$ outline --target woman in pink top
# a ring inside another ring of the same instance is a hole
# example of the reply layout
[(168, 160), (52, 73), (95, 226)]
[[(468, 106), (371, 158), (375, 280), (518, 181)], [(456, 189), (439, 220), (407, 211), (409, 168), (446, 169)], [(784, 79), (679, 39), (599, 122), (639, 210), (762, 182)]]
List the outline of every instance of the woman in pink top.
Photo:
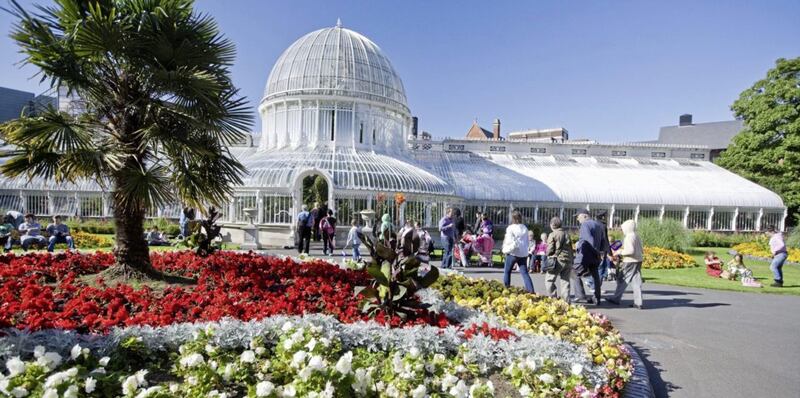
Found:
[(767, 234), (769, 237), (769, 244), (772, 255), (772, 259), (770, 267), (774, 275), (774, 282), (769, 286), (776, 287), (783, 287), (783, 277), (782, 268), (788, 256), (788, 254), (781, 231), (777, 230), (770, 226), (767, 230)]

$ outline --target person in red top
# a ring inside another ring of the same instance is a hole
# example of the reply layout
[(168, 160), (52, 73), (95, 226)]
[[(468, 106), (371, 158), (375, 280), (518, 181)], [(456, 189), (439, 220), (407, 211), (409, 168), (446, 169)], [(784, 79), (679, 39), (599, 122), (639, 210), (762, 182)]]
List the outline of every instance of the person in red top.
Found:
[(705, 254), (704, 260), (706, 265), (706, 273), (710, 276), (717, 278), (719, 278), (722, 272), (722, 268), (720, 259), (716, 255), (714, 252), (710, 251)]
[(494, 247), (494, 241), (489, 231), (490, 231), (488, 227), (484, 227), (482, 230), (482, 234), (476, 239), (475, 244), (475, 248), (479, 255), (481, 266), (491, 267), (492, 263), (492, 251)]

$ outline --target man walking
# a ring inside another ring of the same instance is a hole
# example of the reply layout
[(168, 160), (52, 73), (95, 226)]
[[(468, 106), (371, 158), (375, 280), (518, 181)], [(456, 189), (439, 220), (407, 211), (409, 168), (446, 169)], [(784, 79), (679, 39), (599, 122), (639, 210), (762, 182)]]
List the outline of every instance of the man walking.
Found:
[(767, 230), (767, 234), (769, 237), (769, 245), (772, 255), (772, 259), (770, 267), (774, 275), (774, 282), (769, 286), (774, 287), (783, 287), (783, 277), (782, 268), (788, 256), (788, 252), (783, 237), (782, 232), (770, 226)]
[(455, 227), (453, 219), (453, 212), (452, 208), (448, 208), (445, 215), (439, 222), (439, 229), (443, 247), (443, 254), (441, 268), (452, 268), (453, 258), (453, 248), (455, 241)]
[(302, 209), (300, 213), (298, 213), (297, 218), (298, 243), (297, 245), (298, 253), (303, 253), (308, 254), (310, 244), (312, 227), (316, 222), (313, 216), (309, 213), (307, 205), (302, 205)]
[[(580, 225), (579, 239), (576, 246), (577, 250), (574, 260), (574, 270), (571, 283), (575, 291), (575, 302), (584, 302), (588, 304), (600, 304), (601, 286), (599, 275), (599, 268), (602, 253), (608, 253), (609, 245), (604, 225), (592, 219), (588, 211), (582, 209), (577, 214), (577, 219)], [(591, 275), (594, 293), (593, 298), (586, 295), (582, 277)]]

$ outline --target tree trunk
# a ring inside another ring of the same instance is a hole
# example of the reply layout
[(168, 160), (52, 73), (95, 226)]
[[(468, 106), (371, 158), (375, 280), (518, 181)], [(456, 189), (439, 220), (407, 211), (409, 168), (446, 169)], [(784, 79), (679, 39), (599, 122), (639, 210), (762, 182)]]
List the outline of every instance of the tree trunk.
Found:
[(108, 271), (113, 275), (125, 278), (144, 279), (149, 278), (162, 279), (163, 274), (153, 268), (149, 256), (149, 249), (144, 237), (144, 227), (145, 213), (144, 209), (130, 209), (115, 203), (113, 211), (116, 229), (116, 245), (114, 249), (114, 254), (116, 258), (116, 264)]

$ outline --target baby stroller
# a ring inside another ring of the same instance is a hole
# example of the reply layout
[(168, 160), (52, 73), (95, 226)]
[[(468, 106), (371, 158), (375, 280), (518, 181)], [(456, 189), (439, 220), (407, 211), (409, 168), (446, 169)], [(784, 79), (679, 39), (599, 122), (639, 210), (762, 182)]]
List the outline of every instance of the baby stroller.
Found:
[(484, 227), (483, 234), (478, 237), (475, 241), (474, 247), (479, 256), (481, 266), (491, 267), (493, 262), (492, 259), (492, 253), (494, 246), (494, 240), (488, 232), (488, 228)]

